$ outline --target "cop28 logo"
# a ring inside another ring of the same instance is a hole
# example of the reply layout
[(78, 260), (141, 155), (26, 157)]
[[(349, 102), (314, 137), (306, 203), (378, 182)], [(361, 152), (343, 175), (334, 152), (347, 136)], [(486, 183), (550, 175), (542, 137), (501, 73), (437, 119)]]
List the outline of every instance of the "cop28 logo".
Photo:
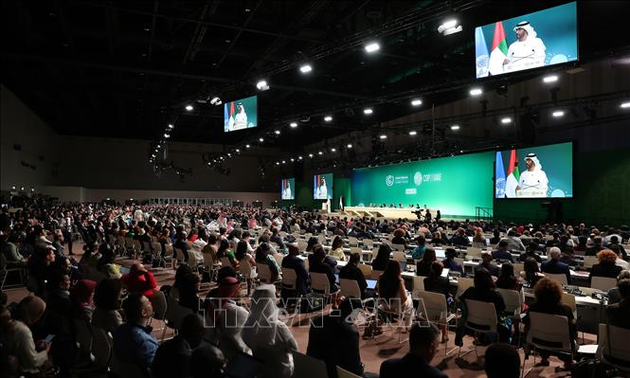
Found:
[(414, 175), (413, 179), (416, 186), (420, 186), (421, 185), (423, 181), (423, 177), (421, 172), (416, 172)]
[(390, 187), (394, 185), (394, 176), (392, 175), (387, 175), (385, 178), (385, 182), (388, 187)]

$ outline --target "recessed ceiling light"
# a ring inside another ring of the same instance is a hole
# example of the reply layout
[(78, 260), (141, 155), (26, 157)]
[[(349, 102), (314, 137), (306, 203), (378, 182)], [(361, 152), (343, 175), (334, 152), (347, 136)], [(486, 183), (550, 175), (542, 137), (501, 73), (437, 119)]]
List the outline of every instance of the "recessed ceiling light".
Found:
[(331, 152), (336, 152), (336, 148), (332, 147), (334, 148), (331, 148)]
[(159, 143), (156, 147), (157, 149), (161, 148), (161, 146)]
[(264, 138), (260, 137), (262, 138), (259, 138), (259, 142), (262, 142), (260, 143), (264, 142)]
[(556, 82), (558, 80), (558, 76), (556, 75), (548, 75), (543, 78), (543, 82), (545, 83), (549, 83)]
[(449, 19), (440, 24), (437, 29), (439, 33), (443, 34), (445, 36), (456, 33), (460, 32), (463, 30), (461, 25), (458, 25), (458, 20), (454, 19)]
[(623, 102), (620, 106), (620, 107), (625, 109), (626, 108), (630, 108), (630, 101), (626, 102)]
[(561, 110), (557, 110), (552, 113), (552, 116), (557, 118), (562, 117), (563, 117), (565, 113), (563, 113), (565, 112)]
[(413, 136), (417, 135), (417, 131), (413, 130), (411, 131), (409, 131), (409, 135), (412, 136)]
[(380, 45), (376, 42), (371, 42), (366, 45), (365, 44), (365, 48), (366, 52), (371, 53), (378, 51), (380, 49)]
[(332, 121), (333, 117), (332, 119), (332, 116), (325, 116), (324, 119), (324, 121), (328, 122)]
[(313, 158), (314, 155), (311, 153), (310, 152), (308, 156), (311, 158)]
[(451, 128), (451, 130), (459, 130), (460, 128), (460, 126), (458, 125), (453, 125), (449, 128)]
[(387, 139), (387, 135), (383, 134), (382, 134), (378, 137), (382, 140)]
[(482, 94), (483, 92), (481, 88), (472, 88), (469, 93), (470, 93), (471, 96), (478, 96)]
[(280, 135), (281, 131), (280, 130), (276, 130), (273, 132), (277, 135)]
[(512, 122), (512, 118), (508, 117), (505, 117), (501, 119), (501, 123), (504, 124), (508, 124)]
[(247, 148), (249, 148), (252, 147), (248, 144), (247, 143), (245, 147)]
[(293, 158), (290, 159), (292, 163), (293, 162), (296, 160)]
[(286, 161), (284, 160), (282, 160), (282, 164), (286, 164)]
[(371, 108), (366, 108), (363, 110), (364, 114), (369, 115), (373, 114), (373, 109)]
[(347, 146), (346, 147), (350, 149), (354, 147), (353, 146), (352, 144), (347, 144)]
[(298, 123), (296, 122), (291, 122), (290, 125), (291, 128), (296, 128), (298, 127)]
[(414, 106), (418, 106), (422, 105), (422, 100), (418, 99), (414, 99), (411, 101), (411, 105)]
[(260, 80), (256, 85), (257, 89), (261, 90), (262, 91), (268, 90), (270, 88), (268, 84), (265, 80)]
[(319, 150), (318, 155), (323, 155), (323, 153), (324, 152), (320, 151)]
[(172, 124), (168, 124), (168, 128), (173, 129), (174, 127), (174, 125)]
[(164, 138), (168, 138), (166, 139), (170, 138), (170, 134), (166, 133), (164, 134)]
[(300, 70), (303, 74), (310, 73), (312, 70), (312, 66), (308, 64), (307, 64), (300, 66)]
[(298, 159), (301, 160), (304, 158), (301, 156), (299, 156)]
[(235, 151), (236, 153), (240, 153), (240, 149), (236, 149)]
[(279, 165), (281, 163), (277, 162), (276, 161), (276, 165)]
[(185, 110), (190, 111), (191, 111), (195, 108), (191, 105), (186, 105), (185, 108)]

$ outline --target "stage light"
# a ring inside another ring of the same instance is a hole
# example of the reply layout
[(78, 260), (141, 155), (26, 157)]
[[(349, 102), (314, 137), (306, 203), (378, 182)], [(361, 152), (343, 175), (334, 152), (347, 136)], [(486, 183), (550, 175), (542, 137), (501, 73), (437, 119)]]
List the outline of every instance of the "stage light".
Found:
[(297, 158), (300, 160), (304, 159), (303, 158), (301, 155)]
[(291, 122), (290, 125), (291, 128), (296, 128), (298, 127), (298, 123), (296, 122)]
[(170, 134), (166, 133), (164, 134), (164, 138), (168, 138), (166, 139), (170, 138)]
[(557, 110), (552, 113), (552, 115), (553, 117), (558, 118), (563, 117), (565, 113), (563, 113), (565, 112), (561, 110)]
[(365, 51), (368, 53), (373, 53), (379, 50), (380, 49), (380, 45), (376, 42), (370, 42), (369, 44), (365, 45)]
[(324, 152), (320, 151), (319, 150), (318, 155), (323, 155), (323, 153)]
[(240, 149), (237, 148), (235, 151), (236, 153), (240, 153)]
[(543, 77), (543, 83), (549, 83), (556, 82), (558, 80), (558, 76), (556, 75), (550, 75)]
[(630, 108), (630, 101), (625, 102), (621, 103), (620, 108), (627, 109), (625, 108)]
[(193, 110), (194, 108), (193, 106), (189, 104), (190, 105), (186, 105), (185, 108), (185, 110), (189, 111), (189, 112)]
[(456, 130), (459, 130), (460, 128), (460, 126), (458, 125), (453, 125), (449, 128), (454, 131)]
[(168, 128), (171, 129), (175, 128), (174, 127), (174, 124), (168, 124)]
[(422, 100), (418, 99), (414, 99), (411, 101), (411, 105), (414, 106), (418, 106), (422, 105)]
[(228, 157), (232, 157), (231, 153), (228, 153), (227, 155)]
[(437, 31), (445, 36), (459, 32), (463, 30), (461, 25), (458, 25), (458, 20), (454, 19), (450, 19), (445, 21), (438, 27)]
[(371, 108), (366, 108), (363, 110), (364, 114), (369, 115), (373, 114), (373, 109)]
[(260, 137), (262, 138), (259, 138), (259, 142), (262, 143), (264, 142), (264, 138)]
[(158, 149), (162, 148), (161, 147), (161, 145), (159, 144), (155, 147)]
[(352, 144), (348, 144), (345, 146), (349, 149), (353, 148), (353, 145)]
[(276, 165), (279, 165), (281, 163), (277, 162), (276, 161)]
[(413, 130), (411, 131), (409, 131), (409, 135), (412, 136), (413, 136), (417, 135), (417, 131)]
[(247, 143), (245, 147), (247, 148), (249, 148), (252, 147), (248, 144)]
[(220, 98), (215, 96), (215, 97), (210, 100), (210, 103), (213, 105), (217, 105), (217, 106), (222, 104), (222, 102)]
[(261, 91), (265, 91), (271, 88), (265, 80), (260, 80), (256, 85), (257, 89), (258, 89)]
[(292, 161), (290, 162), (295, 162), (295, 159), (293, 158), (289, 159)]
[(382, 140), (387, 139), (387, 135), (383, 134), (382, 134), (378, 137)]
[(471, 96), (478, 96), (482, 94), (483, 92), (481, 88), (472, 88), (469, 93), (470, 93)]
[(284, 160), (282, 160), (282, 164), (286, 164), (286, 161)]
[(277, 135), (280, 135), (281, 131), (280, 130), (276, 130), (273, 132)]
[(332, 119), (332, 116), (328, 116), (330, 115), (326, 116), (325, 115), (324, 120), (325, 122), (329, 122), (332, 121), (333, 117)]
[(301, 73), (305, 74), (311, 72), (313, 67), (308, 64), (304, 64), (306, 65), (302, 65), (300, 68)]
[(331, 152), (336, 152), (336, 148), (332, 147), (334, 148), (331, 148)]
[(504, 124), (508, 124), (512, 122), (512, 119), (509, 117), (505, 117), (501, 119), (501, 123)]
[(311, 153), (308, 154), (309, 158), (313, 158), (314, 155)]

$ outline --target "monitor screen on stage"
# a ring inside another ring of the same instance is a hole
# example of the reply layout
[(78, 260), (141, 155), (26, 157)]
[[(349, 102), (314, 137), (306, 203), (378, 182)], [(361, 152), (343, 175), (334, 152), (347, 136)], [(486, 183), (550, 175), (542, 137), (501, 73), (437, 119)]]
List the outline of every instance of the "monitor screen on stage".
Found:
[(314, 175), (314, 188), (313, 186), (314, 199), (322, 199), (324, 200), (333, 198), (333, 174), (331, 173), (326, 174)]
[(492, 171), (493, 165), (493, 152), (480, 153), (411, 162), (371, 168), (353, 169), (351, 181), (351, 201), (353, 206), (368, 207), (401, 207), (408, 208), (411, 206), (423, 208), (425, 204), (431, 211), (439, 209), (442, 215), (474, 217), (477, 206), (489, 209), (493, 207)]
[(241, 99), (224, 103), (224, 131), (227, 132), (242, 130), (257, 127), (257, 96), (253, 96)]
[(475, 55), (476, 77), (480, 78), (531, 69), (539, 67), (555, 65), (578, 60), (577, 11), (576, 1), (563, 5), (481, 26), (475, 28)]
[(294, 200), (295, 198), (295, 178), (290, 178), (286, 179), (281, 180), (281, 199), (284, 200)]
[(496, 152), (495, 159), (495, 198), (554, 198), (573, 197), (573, 147), (571, 142), (559, 144), (501, 151)]

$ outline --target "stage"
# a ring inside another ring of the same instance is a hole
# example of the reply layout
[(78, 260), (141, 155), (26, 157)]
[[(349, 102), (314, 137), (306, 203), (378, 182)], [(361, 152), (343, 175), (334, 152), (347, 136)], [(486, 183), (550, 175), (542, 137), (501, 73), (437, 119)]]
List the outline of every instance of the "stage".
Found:
[[(418, 218), (415, 212), (419, 209), (413, 208), (403, 208), (371, 207), (345, 207), (345, 209), (342, 213), (353, 216), (368, 217), (392, 219), (406, 218), (410, 220), (414, 220)], [(433, 217), (437, 214), (437, 210), (432, 209), (428, 209)], [(422, 209), (422, 217), (424, 220), (424, 209)]]

